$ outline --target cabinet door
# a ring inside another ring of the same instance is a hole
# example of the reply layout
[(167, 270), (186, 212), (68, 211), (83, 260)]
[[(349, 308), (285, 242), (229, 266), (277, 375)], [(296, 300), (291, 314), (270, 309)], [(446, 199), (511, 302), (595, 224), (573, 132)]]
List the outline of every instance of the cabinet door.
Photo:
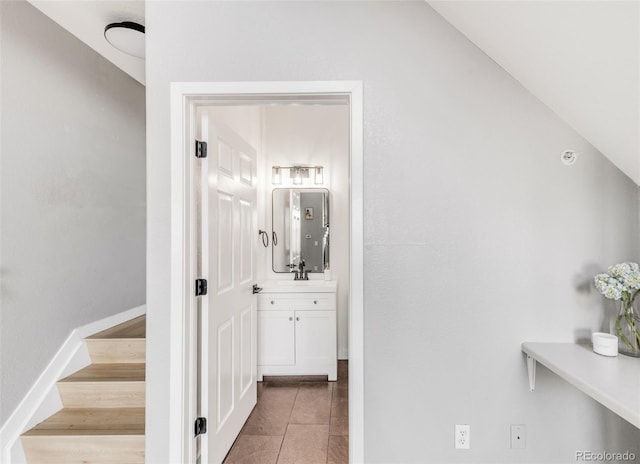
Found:
[(308, 365), (328, 364), (336, 361), (336, 315), (335, 311), (318, 311), (304, 310), (306, 311), (295, 311), (296, 325), (295, 335), (296, 343), (296, 364), (299, 366)]
[(273, 311), (258, 311), (258, 365), (295, 365), (295, 335), (294, 310), (275, 310)]

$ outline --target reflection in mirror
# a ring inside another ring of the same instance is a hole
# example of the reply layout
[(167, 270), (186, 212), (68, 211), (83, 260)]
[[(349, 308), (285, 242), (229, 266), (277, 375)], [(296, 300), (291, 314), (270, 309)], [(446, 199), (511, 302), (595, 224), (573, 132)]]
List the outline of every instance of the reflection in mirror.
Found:
[(297, 267), (302, 259), (305, 264), (305, 270), (311, 273), (320, 273), (329, 267), (329, 191), (325, 189), (293, 189), (284, 188), (273, 190), (272, 204), (273, 212), (273, 271), (281, 273), (291, 272)]

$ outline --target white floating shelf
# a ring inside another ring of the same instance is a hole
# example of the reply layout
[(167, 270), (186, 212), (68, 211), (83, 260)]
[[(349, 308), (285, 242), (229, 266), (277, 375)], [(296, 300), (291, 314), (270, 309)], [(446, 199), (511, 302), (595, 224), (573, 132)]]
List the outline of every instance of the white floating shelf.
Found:
[(608, 357), (599, 355), (593, 352), (590, 346), (571, 343), (538, 343), (524, 342), (521, 349), (527, 356), (527, 364), (531, 391), (535, 391), (535, 381), (536, 361), (541, 364), (636, 427), (640, 429), (640, 359), (622, 355), (615, 357)]

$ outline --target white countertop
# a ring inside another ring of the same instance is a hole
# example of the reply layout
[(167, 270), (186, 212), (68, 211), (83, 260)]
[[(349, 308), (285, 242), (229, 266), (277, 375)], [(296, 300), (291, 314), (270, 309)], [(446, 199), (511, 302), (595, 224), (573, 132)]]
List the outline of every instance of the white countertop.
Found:
[(261, 293), (335, 293), (337, 290), (337, 281), (333, 280), (329, 281), (321, 280), (304, 280), (296, 281), (292, 278), (287, 280), (271, 280), (261, 282), (258, 286), (263, 289)]
[(522, 343), (522, 351), (538, 362), (542, 364), (550, 370), (635, 426), (640, 428), (640, 359), (623, 355), (615, 357), (607, 357), (594, 353), (590, 346), (568, 343)]

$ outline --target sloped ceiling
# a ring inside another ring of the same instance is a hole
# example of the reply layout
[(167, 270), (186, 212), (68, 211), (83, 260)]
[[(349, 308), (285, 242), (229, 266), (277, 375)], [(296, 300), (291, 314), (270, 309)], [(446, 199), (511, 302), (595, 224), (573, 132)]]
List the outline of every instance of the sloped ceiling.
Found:
[(145, 4), (143, 0), (28, 0), (31, 4), (60, 25), (139, 82), (145, 84), (145, 60), (130, 56), (116, 49), (109, 44), (104, 37), (104, 27), (112, 22), (133, 21), (145, 25)]
[[(426, 2), (583, 136), (640, 186), (640, 2), (607, 0), (593, 1), (468, 1), (435, 0)], [(112, 22), (130, 20), (144, 24), (144, 0), (29, 0), (34, 6), (144, 85), (144, 61), (127, 55), (111, 47), (103, 37), (104, 26)]]
[(598, 1), (428, 1), (428, 4), (576, 130), (640, 186), (640, 1)]

